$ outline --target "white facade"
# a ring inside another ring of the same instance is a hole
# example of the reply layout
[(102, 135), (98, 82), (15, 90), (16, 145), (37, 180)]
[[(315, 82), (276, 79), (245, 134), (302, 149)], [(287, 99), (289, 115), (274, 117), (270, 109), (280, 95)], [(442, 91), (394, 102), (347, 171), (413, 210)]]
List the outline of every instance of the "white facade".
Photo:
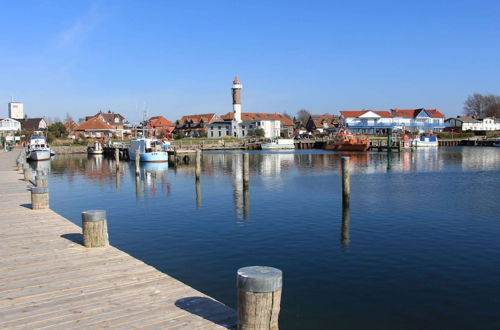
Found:
[(219, 138), (227, 136), (233, 136), (232, 127), (233, 125), (237, 125), (232, 121), (221, 121), (217, 122), (214, 122), (208, 125), (207, 136), (210, 138)]
[(10, 118), (6, 118), (1, 120), (0, 121), (0, 131), (5, 132), (17, 132), (21, 130), (21, 123), (18, 121)]
[(467, 130), (476, 131), (491, 131), (500, 130), (500, 120), (493, 117), (488, 117), (480, 120), (471, 118), (451, 118), (447, 120), (450, 124), (450, 126), (455, 127), (460, 127), (462, 131), (469, 131)]
[(24, 119), (24, 107), (23, 103), (19, 102), (11, 102), (9, 103), (8, 104), (8, 108), (9, 118), (16, 119)]

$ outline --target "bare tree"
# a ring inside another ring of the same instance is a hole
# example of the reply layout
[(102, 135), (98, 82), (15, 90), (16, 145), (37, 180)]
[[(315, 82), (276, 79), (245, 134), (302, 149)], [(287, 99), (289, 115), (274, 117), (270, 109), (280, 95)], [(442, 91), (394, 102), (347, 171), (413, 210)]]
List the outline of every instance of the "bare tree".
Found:
[(65, 122), (68, 123), (73, 121), (73, 119), (70, 113), (68, 112), (66, 113)]
[(291, 115), (286, 111), (282, 113), (283, 116), (289, 119), (292, 119)]
[(301, 122), (302, 125), (305, 125), (307, 122), (310, 116), (310, 112), (308, 110), (304, 109), (300, 109), (297, 113), (297, 117), (296, 115), (298, 121)]
[(464, 104), (464, 113), (467, 115), (474, 116), (477, 118), (482, 118), (490, 116), (494, 116), (500, 104), (500, 96), (494, 95), (493, 94), (485, 95), (476, 93), (469, 96)]

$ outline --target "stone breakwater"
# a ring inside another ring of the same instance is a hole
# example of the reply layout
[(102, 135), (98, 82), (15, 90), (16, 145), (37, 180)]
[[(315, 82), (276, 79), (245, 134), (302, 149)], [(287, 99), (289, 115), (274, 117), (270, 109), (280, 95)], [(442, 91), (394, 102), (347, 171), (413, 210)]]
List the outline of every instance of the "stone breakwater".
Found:
[(51, 146), (52, 151), (56, 154), (75, 154), (86, 153), (87, 151), (87, 147), (85, 146)]

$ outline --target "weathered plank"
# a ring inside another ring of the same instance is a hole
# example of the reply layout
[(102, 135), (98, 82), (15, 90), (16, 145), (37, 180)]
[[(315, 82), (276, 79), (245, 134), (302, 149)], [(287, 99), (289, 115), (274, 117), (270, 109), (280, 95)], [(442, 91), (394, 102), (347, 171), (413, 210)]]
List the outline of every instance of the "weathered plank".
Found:
[[(0, 328), (101, 328), (105, 327), (126, 328), (230, 328), (235, 326), (236, 318), (233, 310), (146, 264), (111, 246), (93, 249), (88, 249), (82, 246), (81, 228), (50, 210), (31, 210), (30, 183), (23, 181), (23, 173), (16, 170), (15, 161), (17, 152), (0, 153), (0, 210), (0, 306)], [(207, 305), (195, 298), (188, 309), (181, 307), (176, 303), (194, 297), (200, 297), (214, 302)]]

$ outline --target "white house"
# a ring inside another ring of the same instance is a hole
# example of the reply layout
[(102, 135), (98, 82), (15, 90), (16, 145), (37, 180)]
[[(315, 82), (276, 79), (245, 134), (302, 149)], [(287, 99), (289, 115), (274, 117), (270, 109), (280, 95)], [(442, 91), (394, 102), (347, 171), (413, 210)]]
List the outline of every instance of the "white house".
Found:
[(370, 133), (374, 134), (379, 133), (386, 133), (387, 128), (393, 127), (393, 115), (388, 111), (360, 110), (356, 110), (352, 111), (340, 111), (342, 124), (352, 132), (355, 133)]
[(482, 119), (476, 119), (470, 116), (459, 116), (456, 118), (450, 118), (445, 121), (452, 127), (455, 127), (464, 131), (469, 131), (467, 130), (476, 131), (489, 131), (500, 130), (500, 120), (493, 117), (489, 117)]
[(15, 133), (21, 130), (21, 123), (18, 121), (14, 119), (10, 118), (0, 119), (0, 132), (5, 133)]

